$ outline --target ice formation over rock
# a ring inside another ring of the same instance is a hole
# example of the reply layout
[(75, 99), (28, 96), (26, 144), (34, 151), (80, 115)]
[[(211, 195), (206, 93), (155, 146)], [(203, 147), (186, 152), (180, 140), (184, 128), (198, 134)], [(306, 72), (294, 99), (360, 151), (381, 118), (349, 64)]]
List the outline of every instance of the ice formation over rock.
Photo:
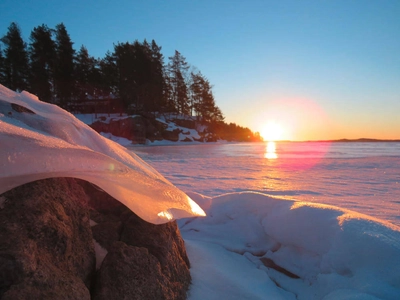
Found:
[(0, 194), (17, 186), (36, 180), (54, 177), (72, 177), (86, 180), (96, 185), (124, 204), (146, 221), (158, 224), (177, 218), (204, 215), (203, 210), (185, 194), (169, 182), (155, 170), (134, 154), (123, 147), (101, 136), (89, 127), (58, 106), (42, 102), (35, 96), (27, 92), (16, 93), (0, 85)]

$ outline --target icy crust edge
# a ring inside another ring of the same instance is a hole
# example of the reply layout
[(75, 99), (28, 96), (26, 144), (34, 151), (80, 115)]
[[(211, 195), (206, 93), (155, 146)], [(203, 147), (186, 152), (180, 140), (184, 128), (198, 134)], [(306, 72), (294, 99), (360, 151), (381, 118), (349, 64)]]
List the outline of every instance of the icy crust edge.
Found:
[[(69, 113), (54, 105), (42, 102), (35, 96), (26, 92), (16, 93), (0, 85), (0, 194), (20, 185), (37, 180), (56, 177), (71, 177), (86, 180), (98, 186), (133, 211), (143, 219), (154, 224), (161, 224), (179, 218), (205, 215), (204, 211), (187, 195), (174, 186), (155, 170), (134, 154), (123, 147), (103, 137)], [(12, 105), (27, 109), (27, 111), (13, 109)]]

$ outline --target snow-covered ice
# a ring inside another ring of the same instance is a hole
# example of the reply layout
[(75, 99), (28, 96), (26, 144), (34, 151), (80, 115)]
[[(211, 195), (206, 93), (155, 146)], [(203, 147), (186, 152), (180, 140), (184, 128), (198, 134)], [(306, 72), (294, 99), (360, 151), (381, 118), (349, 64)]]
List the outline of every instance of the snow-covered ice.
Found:
[(69, 113), (56, 106), (42, 102), (35, 96), (26, 92), (16, 93), (0, 85), (0, 194), (15, 187), (28, 182), (53, 177), (74, 177), (86, 180), (95, 184), (120, 201), (145, 220), (155, 223), (163, 223), (176, 218), (205, 214), (188, 196), (174, 186), (156, 171), (134, 154), (123, 147), (103, 137)]
[[(400, 227), (379, 218), (399, 223), (399, 198), (400, 192), (398, 170), (400, 153), (398, 144), (343, 144), (329, 145), (330, 149), (313, 144), (279, 145), (278, 159), (270, 160), (265, 157), (265, 145), (253, 144), (220, 144), (192, 146), (147, 147), (131, 148), (195, 200), (208, 213), (205, 218), (183, 219), (178, 221), (191, 263), (192, 284), (189, 299), (347, 299), (400, 299)], [(345, 209), (326, 204), (320, 204), (317, 200), (349, 208)], [(294, 275), (300, 278), (291, 278), (283, 273), (287, 271)], [(353, 210), (374, 214), (374, 218)], [(259, 192), (242, 192), (246, 190), (251, 190)]]
[[(215, 295), (215, 300), (222, 297), (221, 293), (231, 299), (376, 299), (400, 299), (400, 227), (355, 212), (326, 205), (278, 199), (263, 194), (242, 192), (225, 195), (209, 199), (203, 207), (207, 214), (206, 218), (184, 219), (179, 221), (182, 235), (188, 246), (188, 251), (192, 264), (192, 273), (195, 274), (190, 299), (202, 299), (204, 295), (204, 285), (216, 291), (208, 291), (207, 295)], [(275, 264), (296, 275), (301, 278), (292, 278), (262, 264), (263, 257), (272, 260)], [(205, 203), (204, 198), (200, 199), (196, 194), (190, 194), (199, 203)]]

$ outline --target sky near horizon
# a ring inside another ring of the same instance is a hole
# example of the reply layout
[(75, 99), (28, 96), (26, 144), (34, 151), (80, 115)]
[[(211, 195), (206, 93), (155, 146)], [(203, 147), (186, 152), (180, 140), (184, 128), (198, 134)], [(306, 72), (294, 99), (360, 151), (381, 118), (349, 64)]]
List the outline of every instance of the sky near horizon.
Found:
[(21, 28), (24, 40), (28, 43), (31, 30), (38, 25), (45, 24), (52, 28), (63, 21), (77, 51), (83, 43), (93, 57), (103, 57), (107, 50), (113, 51), (113, 43), (147, 39), (156, 41), (162, 48), (165, 60), (177, 50), (186, 58), (188, 63), (202, 72), (211, 81), (216, 102), (223, 112), (227, 122), (233, 122), (259, 132), (270, 122), (281, 128), (279, 139), (308, 140), (358, 138), (400, 139), (400, 0), (324, 1), (212, 0), (193, 1), (175, 0), (164, 1), (158, 0), (143, 1), (121, 0), (110, 1), (100, 0), (84, 0), (57, 1), (0, 0), (0, 36), (5, 35), (11, 22), (16, 22)]

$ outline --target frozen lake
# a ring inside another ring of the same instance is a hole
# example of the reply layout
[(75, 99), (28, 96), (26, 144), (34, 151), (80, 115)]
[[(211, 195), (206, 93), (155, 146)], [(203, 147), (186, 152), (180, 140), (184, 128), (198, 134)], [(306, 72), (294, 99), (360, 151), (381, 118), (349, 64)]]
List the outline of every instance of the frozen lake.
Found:
[(195, 192), (212, 197), (231, 192), (254, 191), (289, 199), (328, 204), (346, 208), (400, 225), (400, 143), (319, 143), (315, 142), (301, 143), (280, 142), (282, 143), (226, 143), (166, 146), (142, 146), (129, 148), (150, 164), (176, 186), (186, 192)]

